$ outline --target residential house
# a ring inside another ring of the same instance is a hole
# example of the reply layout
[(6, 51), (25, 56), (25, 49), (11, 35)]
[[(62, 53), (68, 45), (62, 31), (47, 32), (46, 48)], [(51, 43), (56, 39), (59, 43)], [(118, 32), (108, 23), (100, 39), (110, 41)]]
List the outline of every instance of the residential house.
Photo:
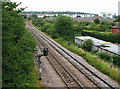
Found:
[(116, 24), (116, 25), (112, 27), (112, 33), (120, 33), (120, 23)]
[(31, 14), (26, 14), (27, 18), (28, 18), (33, 15)]
[(42, 18), (46, 15), (40, 14), (36, 16), (39, 18)]

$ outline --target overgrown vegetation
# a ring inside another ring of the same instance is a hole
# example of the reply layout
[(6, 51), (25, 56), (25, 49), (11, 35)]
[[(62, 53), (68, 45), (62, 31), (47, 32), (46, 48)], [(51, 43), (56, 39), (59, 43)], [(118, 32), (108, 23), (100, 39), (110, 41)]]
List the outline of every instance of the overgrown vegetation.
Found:
[(111, 60), (111, 56), (106, 52), (98, 52), (100, 53), (95, 53), (101, 57), (99, 58), (106, 60), (106, 61), (110, 61)]
[[(96, 24), (97, 23), (89, 22), (80, 22), (69, 20), (69, 22), (65, 20), (70, 19), (71, 18), (66, 16), (62, 16), (58, 17), (56, 21), (47, 21), (43, 19), (38, 21), (42, 21), (45, 23), (41, 26), (39, 26), (39, 23), (43, 23), (41, 22), (37, 22), (37, 20), (32, 21), (35, 26), (42, 31), (43, 31), (49, 35), (62, 45), (71, 51), (81, 56), (90, 64), (98, 69), (105, 74), (109, 76), (110, 76), (110, 64), (111, 66), (112, 62), (109, 62), (101, 58), (105, 58), (108, 57), (105, 53), (105, 57), (104, 54), (103, 55), (104, 57), (100, 57), (100, 53), (99, 55), (92, 54), (83, 50), (83, 49), (77, 47), (79, 46), (75, 44), (73, 38), (74, 40), (75, 36), (77, 36), (82, 34), (82, 29), (84, 32), (83, 28), (86, 29), (86, 28), (90, 30), (89, 31), (93, 28), (90, 27), (94, 26), (93, 27), (95, 26), (96, 28)], [(112, 78), (120, 83), (120, 78), (119, 80), (118, 75), (120, 75), (120, 72), (117, 70), (119, 69), (117, 65), (116, 65), (113, 69), (112, 76)], [(111, 26), (113, 26), (116, 24), (113, 22), (104, 22), (104, 21), (97, 24), (98, 25), (106, 26), (104, 25), (107, 23), (111, 24)], [(91, 45), (92, 41), (88, 41), (90, 42), (86, 42), (90, 44), (89, 47), (90, 48), (86, 48), (89, 46), (88, 45), (84, 45), (84, 49), (85, 48), (87, 49), (86, 50), (90, 51), (91, 47)], [(65, 33), (68, 31), (69, 34)], [(107, 26), (105, 27), (109, 27), (109, 25)], [(59, 22), (60, 20), (60, 24)], [(71, 29), (72, 27), (72, 31)], [(97, 53), (96, 51), (95, 53)], [(115, 56), (114, 58), (116, 58)], [(111, 61), (111, 59), (109, 60)], [(117, 62), (115, 63), (117, 64)], [(59, 19), (60, 18), (62, 19)], [(71, 25), (73, 26), (70, 26)], [(117, 41), (117, 38), (116, 39)]]
[(37, 75), (33, 75), (34, 70), (35, 72), (34, 66), (35, 66), (34, 62), (34, 58), (33, 53), (35, 49), (36, 45), (36, 43), (31, 34), (28, 30), (25, 29), (25, 25), (24, 21), (23, 16), (19, 14), (20, 12), (24, 10), (25, 9), (16, 9), (16, 8), (19, 4), (14, 3), (10, 2), (3, 2), (2, 5), (2, 43), (3, 41), (2, 46), (3, 47), (2, 54), (3, 58), (2, 59), (2, 86), (5, 87), (35, 87), (36, 80), (33, 78)]
[[(116, 66), (120, 67), (120, 56), (116, 55), (110, 56), (108, 53), (104, 52), (98, 52), (100, 53), (96, 53), (96, 55), (99, 55), (101, 59), (102, 59), (110, 63), (112, 63)], [(112, 59), (113, 59), (113, 60), (112, 61)]]
[(113, 60), (113, 63), (118, 66), (120, 67), (120, 56), (114, 55), (112, 56)]
[(83, 44), (82, 46), (81, 44), (81, 49), (82, 47), (85, 51), (86, 50), (90, 52), (92, 48), (92, 43), (94, 42), (90, 39), (86, 40), (85, 41)]

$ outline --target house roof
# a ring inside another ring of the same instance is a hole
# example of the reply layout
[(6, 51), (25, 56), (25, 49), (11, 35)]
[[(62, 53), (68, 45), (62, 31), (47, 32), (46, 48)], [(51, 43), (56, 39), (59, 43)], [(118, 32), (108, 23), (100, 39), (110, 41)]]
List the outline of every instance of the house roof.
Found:
[(45, 17), (47, 18), (43, 18), (46, 20), (56, 20), (56, 17)]
[(43, 14), (39, 14), (38, 16), (45, 16)]
[(117, 24), (111, 28), (120, 28), (120, 23)]
[[(91, 17), (93, 18), (89, 17), (84, 17), (86, 18), (81, 17), (77, 18), (78, 17), (74, 18), (74, 20), (79, 21), (92, 21), (97, 17)], [(114, 21), (116, 19), (112, 18), (103, 18), (99, 17), (99, 20), (102, 21)]]

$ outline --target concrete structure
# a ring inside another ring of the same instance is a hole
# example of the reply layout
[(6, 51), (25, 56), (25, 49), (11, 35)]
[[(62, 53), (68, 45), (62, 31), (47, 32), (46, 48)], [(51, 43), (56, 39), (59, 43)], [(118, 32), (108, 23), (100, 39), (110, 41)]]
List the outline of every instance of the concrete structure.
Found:
[[(115, 15), (116, 17), (116, 13), (112, 13), (108, 12), (110, 13), (102, 12), (101, 12), (99, 16), (101, 16), (103, 18), (114, 18)], [(119, 8), (118, 7), (118, 9), (119, 9)]]
[(92, 51), (95, 50), (97, 50), (99, 52), (106, 52), (112, 56), (113, 55), (120, 55), (119, 48), (119, 46), (111, 43), (109, 42), (108, 42), (101, 40), (88, 36), (83, 36), (79, 37), (75, 37), (75, 43), (79, 44), (77, 45), (82, 45), (83, 44), (85, 40), (90, 39), (93, 41), (92, 47)]
[(120, 23), (116, 24), (116, 25), (112, 27), (112, 33), (120, 33)]

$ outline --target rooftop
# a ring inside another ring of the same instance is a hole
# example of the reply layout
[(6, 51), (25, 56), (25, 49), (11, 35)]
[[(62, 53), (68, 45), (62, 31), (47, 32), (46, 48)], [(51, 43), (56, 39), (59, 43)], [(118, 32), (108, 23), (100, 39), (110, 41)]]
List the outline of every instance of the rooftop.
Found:
[(56, 20), (56, 17), (46, 17), (45, 20)]
[(117, 24), (111, 28), (120, 28), (120, 23)]

